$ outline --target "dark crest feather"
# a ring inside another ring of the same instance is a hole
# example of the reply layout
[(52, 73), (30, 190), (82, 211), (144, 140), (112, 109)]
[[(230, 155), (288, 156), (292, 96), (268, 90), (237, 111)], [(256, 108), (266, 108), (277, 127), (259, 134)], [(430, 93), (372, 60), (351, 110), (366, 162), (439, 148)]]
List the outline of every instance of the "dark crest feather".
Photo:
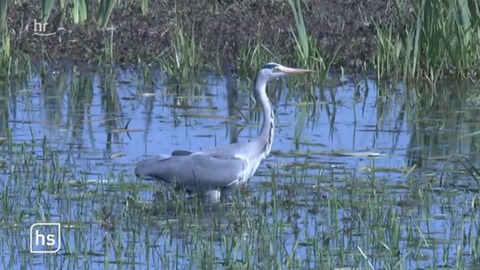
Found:
[(278, 66), (278, 65), (273, 63), (269, 63), (265, 65), (260, 69), (272, 69)]

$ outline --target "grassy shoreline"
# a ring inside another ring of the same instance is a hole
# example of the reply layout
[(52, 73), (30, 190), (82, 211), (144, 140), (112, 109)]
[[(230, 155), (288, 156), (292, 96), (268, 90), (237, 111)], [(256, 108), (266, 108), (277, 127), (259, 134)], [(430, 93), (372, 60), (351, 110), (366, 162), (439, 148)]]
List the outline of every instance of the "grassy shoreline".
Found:
[[(114, 5), (106, 28), (99, 27), (96, 21), (99, 7), (91, 3), (89, 17), (83, 22), (75, 24), (72, 13), (73, 4), (68, 5), (62, 23), (58, 23), (61, 12), (59, 4), (55, 2), (47, 22), (45, 34), (53, 34), (48, 36), (35, 35), (33, 27), (34, 21), (40, 22), (42, 18), (42, 6), (40, 0), (29, 4), (25, 1), (17, 0), (9, 4), (7, 17), (11, 46), (11, 55), (15, 55), (39, 59), (45, 58), (49, 59), (68, 58), (81, 61), (94, 62), (105, 59), (106, 43), (112, 35), (114, 47), (112, 60), (117, 63), (136, 63), (140, 61), (147, 62), (161, 58), (175, 42), (175, 38), (181, 28), (186, 38), (194, 37), (198, 52), (206, 62), (214, 62), (218, 58), (238, 64), (246, 50), (260, 42), (278, 57), (285, 58), (295, 54), (295, 40), (292, 32), (296, 27), (293, 12), (288, 2), (280, 3), (276, 1), (201, 1), (197, 3), (190, 1), (149, 1), (147, 11), (143, 14), (140, 1), (125, 1)], [(339, 50), (338, 56), (332, 64), (336, 67), (356, 69), (361, 68), (364, 62), (371, 64), (372, 56), (375, 46), (374, 40), (375, 31), (370, 17), (381, 19), (389, 16), (385, 9), (386, 1), (347, 1), (338, 4), (333, 1), (324, 1), (316, 6), (313, 1), (305, 1), (302, 5), (306, 31), (312, 34), (323, 47), (322, 54), (327, 58), (333, 58), (333, 52)]]
[[(343, 69), (351, 73), (375, 72), (379, 78), (422, 78), (434, 84), (441, 77), (450, 76), (468, 79), (476, 78), (480, 60), (480, 49), (476, 48), (480, 38), (480, 7), (475, 2), (461, 1), (455, 5), (448, 1), (379, 0), (361, 1), (352, 0), (336, 1), (293, 0), (285, 1), (264, 0), (256, 1), (204, 1), (194, 2), (185, 0), (163, 1), (131, 0), (127, 1), (53, 0), (34, 1), (16, 0), (0, 6), (0, 28), (2, 35), (2, 66), (15, 60), (38, 59), (44, 60), (69, 59), (88, 63), (109, 64), (163, 62), (174, 72), (185, 73), (184, 68), (204, 69), (207, 64), (228, 62), (235, 68), (245, 70), (258, 68), (259, 63), (272, 60), (301, 65), (329, 72), (331, 68), (337, 70)], [(39, 23), (48, 23), (42, 30)]]

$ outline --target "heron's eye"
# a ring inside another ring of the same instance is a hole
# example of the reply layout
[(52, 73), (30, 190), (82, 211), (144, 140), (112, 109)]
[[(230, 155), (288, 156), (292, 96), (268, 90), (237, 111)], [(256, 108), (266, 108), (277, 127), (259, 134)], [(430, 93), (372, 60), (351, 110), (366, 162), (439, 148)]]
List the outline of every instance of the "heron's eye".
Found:
[(278, 68), (280, 67), (275, 67), (271, 70), (275, 73), (277, 72), (281, 72), (282, 71)]

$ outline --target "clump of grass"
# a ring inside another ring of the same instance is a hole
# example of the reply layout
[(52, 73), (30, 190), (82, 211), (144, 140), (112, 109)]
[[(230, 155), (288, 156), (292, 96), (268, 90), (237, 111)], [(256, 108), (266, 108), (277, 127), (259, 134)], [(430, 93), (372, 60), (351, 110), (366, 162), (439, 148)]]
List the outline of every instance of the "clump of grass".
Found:
[(162, 65), (163, 69), (172, 77), (173, 77), (179, 82), (185, 82), (194, 74), (198, 74), (201, 64), (201, 60), (197, 50), (193, 28), (193, 26), (188, 35), (181, 26), (175, 30), (172, 44), (169, 52), (163, 60)]
[(181, 18), (177, 17), (175, 28), (174, 28), (171, 46), (159, 56), (161, 63), (162, 69), (166, 72), (170, 79), (174, 79), (178, 83), (184, 83), (191, 80), (192, 77), (196, 79), (203, 66), (203, 62), (199, 52), (199, 48), (195, 41), (194, 28), (192, 24), (189, 33), (185, 31), (185, 28), (181, 22)]
[(278, 57), (265, 45), (260, 36), (257, 37), (256, 41), (251, 43), (243, 48), (240, 53), (240, 63), (239, 72), (241, 76), (249, 78), (256, 76), (256, 71), (266, 63), (273, 61), (279, 61)]
[[(374, 63), (378, 78), (383, 78), (388, 77), (395, 81), (396, 81), (402, 76), (400, 75), (403, 64), (401, 60), (402, 56), (401, 55), (403, 49), (398, 37), (394, 33), (394, 29), (393, 25), (389, 25), (382, 29), (380, 25), (376, 25), (377, 37), (377, 47), (376, 52), (374, 56)], [(404, 69), (405, 72), (408, 69)]]
[(384, 77), (397, 76), (401, 74), (404, 79), (413, 78), (426, 78), (433, 86), (441, 78), (448, 76), (464, 79), (477, 75), (480, 64), (480, 49), (478, 45), (480, 41), (480, 5), (474, 1), (425, 0), (417, 1), (404, 1), (394, 0), (393, 3), (396, 14), (397, 26), (390, 25), (384, 26), (380, 23), (376, 24), (378, 41), (375, 61), (378, 77)]
[(305, 23), (303, 17), (300, 0), (289, 0), (288, 2), (293, 12), (296, 26), (296, 32), (291, 28), (292, 33), (295, 40), (296, 45), (295, 49), (296, 53), (296, 61), (304, 67), (316, 70), (320, 81), (322, 84), (328, 77), (328, 73), (338, 51), (334, 52), (334, 55), (331, 60), (326, 62), (321, 52), (322, 48), (317, 42), (315, 36), (307, 34)]

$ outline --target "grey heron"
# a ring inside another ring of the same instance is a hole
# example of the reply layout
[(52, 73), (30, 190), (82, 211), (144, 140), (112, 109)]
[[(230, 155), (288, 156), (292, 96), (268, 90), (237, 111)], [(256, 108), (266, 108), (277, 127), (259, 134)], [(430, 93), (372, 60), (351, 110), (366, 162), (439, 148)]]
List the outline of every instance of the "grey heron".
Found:
[(177, 150), (168, 155), (163, 155), (141, 161), (137, 164), (135, 171), (136, 176), (143, 179), (159, 180), (172, 185), (179, 186), (191, 193), (197, 193), (207, 202), (214, 203), (220, 200), (221, 195), (225, 195), (240, 185), (248, 181), (253, 176), (260, 164), (270, 153), (274, 137), (274, 111), (266, 93), (266, 86), (269, 81), (289, 75), (311, 73), (313, 70), (291, 68), (275, 63), (268, 63), (259, 70), (254, 83), (254, 92), (263, 110), (263, 122), (260, 133), (256, 139), (248, 142), (241, 142), (212, 148), (195, 152), (183, 150)]

